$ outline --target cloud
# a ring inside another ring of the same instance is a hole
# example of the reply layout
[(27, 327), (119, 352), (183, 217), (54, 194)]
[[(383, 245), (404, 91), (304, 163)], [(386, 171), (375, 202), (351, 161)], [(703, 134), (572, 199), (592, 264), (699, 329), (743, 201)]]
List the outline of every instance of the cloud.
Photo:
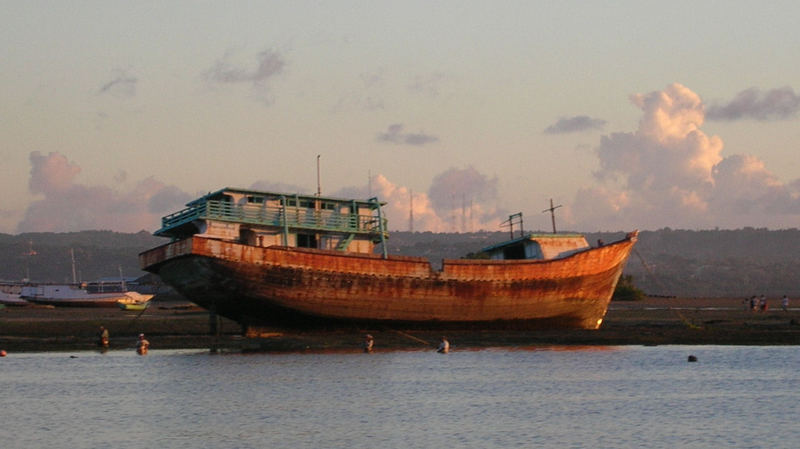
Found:
[[(129, 189), (120, 190), (105, 186), (83, 185), (75, 180), (81, 168), (56, 151), (45, 155), (35, 151), (30, 155), (31, 167), (30, 191), (41, 197), (29, 204), (17, 226), (17, 232), (63, 232), (96, 229), (107, 229), (123, 232), (137, 232), (143, 229), (153, 231), (159, 227), (162, 216), (181, 209), (187, 202), (197, 197), (171, 185), (167, 185), (151, 177), (139, 181)], [(461, 169), (449, 168), (435, 177), (428, 192), (413, 192), (410, 188), (393, 183), (383, 175), (373, 176), (368, 185), (341, 189), (331, 196), (354, 198), (366, 198), (374, 196), (388, 203), (384, 210), (392, 230), (407, 229), (413, 208), (413, 229), (417, 231), (450, 232), (466, 232), (484, 229), (496, 230), (507, 213), (497, 208), (498, 196), (497, 179), (488, 177), (471, 167)], [(251, 184), (250, 189), (271, 191), (307, 193), (308, 189), (292, 184), (259, 181)], [(0, 211), (0, 219), (11, 219), (14, 211)]]
[(568, 214), (577, 228), (588, 230), (656, 229), (666, 227), (684, 228), (785, 226), (796, 221), (800, 202), (800, 182), (784, 184), (766, 168), (763, 162), (753, 155), (733, 155), (722, 158), (723, 141), (717, 136), (708, 136), (701, 130), (705, 117), (703, 103), (698, 95), (680, 84), (671, 84), (662, 91), (633, 95), (630, 100), (643, 111), (637, 131), (603, 136), (595, 149), (600, 168), (593, 174), (600, 184), (581, 188)]
[(438, 72), (423, 76), (416, 76), (408, 86), (409, 90), (415, 93), (431, 97), (438, 97), (440, 94), (442, 81), (446, 80), (446, 76), (443, 73)]
[(371, 178), (368, 185), (346, 187), (335, 192), (334, 196), (345, 198), (363, 198), (376, 197), (381, 201), (386, 203), (383, 212), (388, 220), (390, 230), (408, 230), (410, 213), (413, 206), (413, 229), (417, 231), (443, 232), (446, 228), (445, 224), (431, 205), (427, 194), (420, 192), (413, 192), (407, 187), (394, 184), (381, 173)]
[(259, 84), (282, 72), (285, 62), (280, 54), (270, 49), (262, 51), (258, 54), (256, 67), (250, 69), (236, 66), (229, 62), (230, 57), (229, 53), (215, 63), (205, 74), (208, 80), (220, 83), (248, 83)]
[(81, 171), (80, 167), (68, 161), (66, 157), (53, 151), (46, 156), (37, 151), (33, 151), (29, 156), (31, 164), (31, 169), (29, 183), (29, 188), (32, 193), (39, 194), (45, 194), (56, 193), (68, 189), (72, 184), (73, 180)]
[(459, 202), (461, 196), (480, 201), (491, 201), (497, 199), (497, 178), (490, 178), (480, 173), (474, 167), (470, 166), (462, 169), (452, 167), (434, 177), (428, 192), (435, 207), (442, 208), (454, 207), (454, 198), (458, 196)]
[(61, 232), (102, 229), (108, 229), (123, 232), (137, 232), (144, 229), (154, 230), (160, 226), (160, 217), (169, 212), (179, 209), (193, 197), (173, 186), (166, 185), (152, 178), (148, 178), (138, 182), (128, 191), (118, 191), (106, 186), (90, 186), (77, 183), (75, 179), (81, 168), (60, 153), (52, 152), (45, 156), (33, 151), (30, 155), (31, 171), (29, 190), (42, 197), (30, 203), (17, 227), (18, 232)]
[(112, 73), (113, 78), (98, 89), (98, 94), (105, 95), (105, 94), (122, 97), (126, 97), (135, 96), (138, 79), (137, 77), (129, 75), (125, 70), (116, 70)]
[(800, 95), (797, 95), (791, 87), (776, 88), (763, 92), (753, 86), (737, 94), (735, 98), (726, 104), (709, 106), (706, 117), (710, 120), (730, 121), (744, 119), (753, 119), (762, 121), (790, 119), (796, 117), (800, 108)]
[(726, 158), (714, 168), (715, 187), (711, 201), (712, 212), (717, 215), (734, 214), (755, 221), (777, 216), (795, 215), (800, 214), (800, 189), (796, 182), (792, 184), (785, 185), (773, 174), (767, 168), (763, 162), (753, 155), (733, 155)]
[(404, 124), (393, 124), (388, 127), (386, 132), (379, 133), (377, 139), (382, 142), (414, 146), (422, 146), (431, 143), (437, 142), (439, 138), (435, 136), (422, 133), (404, 133)]
[(192, 200), (192, 196), (174, 186), (165, 186), (150, 178), (148, 182), (159, 187), (153, 192), (149, 192), (149, 198), (147, 201), (147, 211), (152, 214), (165, 215), (174, 211), (178, 208)]
[(498, 209), (498, 181), (496, 177), (491, 178), (479, 172), (474, 167), (470, 166), (462, 169), (451, 168), (435, 176), (428, 191), (428, 195), (433, 206), (443, 218), (448, 217), (453, 224), (453, 229), (464, 231), (469, 230), (465, 223), (466, 217), (476, 225), (485, 229), (496, 229), (501, 217), (507, 214), (503, 211)]
[(547, 127), (544, 131), (545, 134), (562, 134), (578, 132), (595, 129), (602, 129), (606, 122), (605, 120), (590, 117), (583, 115), (568, 117), (563, 117), (558, 119), (557, 122)]
[(248, 85), (257, 92), (259, 98), (267, 104), (272, 103), (267, 84), (269, 80), (282, 73), (286, 63), (282, 55), (276, 51), (268, 49), (258, 53), (254, 67), (245, 67), (234, 64), (231, 60), (233, 56), (231, 52), (227, 53), (204, 73), (204, 78), (211, 83), (233, 85), (241, 84)]
[(349, 187), (338, 190), (333, 196), (349, 198), (365, 198), (374, 196), (387, 203), (384, 212), (389, 221), (390, 229), (397, 230), (408, 230), (410, 226), (409, 222), (413, 208), (413, 230), (418, 231), (445, 232), (468, 232), (483, 229), (497, 230), (506, 213), (497, 209), (497, 182), (495, 178), (490, 179), (470, 167), (465, 169), (451, 168), (435, 177), (429, 192), (413, 192), (410, 188), (393, 183), (383, 175), (373, 176), (368, 186)]

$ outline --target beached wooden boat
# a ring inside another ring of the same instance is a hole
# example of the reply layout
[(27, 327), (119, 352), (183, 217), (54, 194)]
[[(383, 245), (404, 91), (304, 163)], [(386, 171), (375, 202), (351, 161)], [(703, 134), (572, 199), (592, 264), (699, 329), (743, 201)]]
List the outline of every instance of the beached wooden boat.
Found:
[[(173, 241), (140, 254), (142, 269), (159, 274), (162, 280), (199, 305), (248, 327), (273, 326), (387, 325), (433, 327), (498, 326), (599, 328), (619, 277), (638, 235), (634, 231), (618, 242), (592, 248), (580, 234), (526, 235), (485, 249), (490, 259), (443, 260), (441, 269), (434, 269), (426, 258), (386, 255), (386, 225), (378, 199), (361, 201), (283, 194), (226, 188), (191, 201), (186, 209), (165, 217), (156, 235), (170, 237)], [(376, 244), (382, 243), (382, 254), (372, 254)]]

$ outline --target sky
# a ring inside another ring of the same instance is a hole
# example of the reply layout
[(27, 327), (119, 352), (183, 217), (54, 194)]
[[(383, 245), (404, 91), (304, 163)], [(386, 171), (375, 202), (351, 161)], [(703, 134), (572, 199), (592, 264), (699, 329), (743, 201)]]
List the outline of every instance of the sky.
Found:
[(0, 1), (0, 187), (0, 233), (102, 229), (123, 232), (156, 231), (163, 216), (181, 209), (187, 201), (225, 186), (307, 194), (316, 192), (318, 155), (322, 195), (365, 198), (376, 195), (385, 202), (391, 230), (447, 232), (496, 231), (509, 215), (522, 211), (527, 230), (550, 230), (549, 200), (554, 200), (557, 228), (582, 232), (675, 229), (797, 228), (800, 223), (800, 31), (800, 3), (787, 1), (559, 1), (239, 1)]

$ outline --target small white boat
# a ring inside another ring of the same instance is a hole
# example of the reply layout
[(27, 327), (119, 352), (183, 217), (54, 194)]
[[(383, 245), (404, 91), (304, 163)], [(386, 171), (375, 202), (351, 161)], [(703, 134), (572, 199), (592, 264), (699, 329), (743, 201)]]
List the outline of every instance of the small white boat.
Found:
[(11, 306), (22, 306), (29, 305), (30, 303), (21, 298), (19, 294), (9, 293), (4, 291), (0, 291), (0, 304)]
[(150, 306), (153, 295), (142, 295), (135, 292), (127, 292), (131, 295), (125, 298), (117, 300), (117, 304), (122, 310), (141, 311), (146, 309)]
[(137, 292), (127, 291), (124, 282), (94, 282), (86, 284), (45, 284), (27, 285), (22, 287), (21, 298), (33, 303), (59, 306), (88, 307), (115, 307), (118, 300), (131, 299), (137, 300), (150, 299), (154, 295), (143, 295)]

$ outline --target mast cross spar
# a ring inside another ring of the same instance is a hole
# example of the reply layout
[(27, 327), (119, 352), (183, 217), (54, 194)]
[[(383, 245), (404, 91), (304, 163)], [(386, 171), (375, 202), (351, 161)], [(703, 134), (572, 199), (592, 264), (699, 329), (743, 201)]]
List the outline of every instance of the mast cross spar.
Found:
[(562, 205), (554, 206), (553, 204), (553, 200), (551, 197), (550, 202), (550, 208), (543, 210), (542, 213), (549, 212), (550, 212), (551, 216), (552, 225), (553, 233), (557, 233), (556, 228), (554, 211), (558, 208), (562, 207)]

